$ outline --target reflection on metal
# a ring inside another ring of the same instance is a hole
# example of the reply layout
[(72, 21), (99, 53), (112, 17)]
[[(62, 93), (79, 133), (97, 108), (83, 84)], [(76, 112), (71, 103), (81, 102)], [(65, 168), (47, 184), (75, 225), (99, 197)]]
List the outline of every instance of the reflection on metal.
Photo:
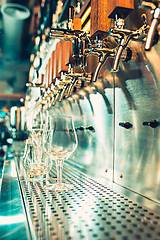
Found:
[(97, 92), (101, 94), (105, 103), (109, 114), (112, 114), (113, 113), (111, 104), (110, 103), (106, 95), (105, 94), (105, 90), (103, 81), (96, 81), (98, 82), (94, 83), (94, 86)]
[[(3, 175), (1, 191), (0, 198), (0, 238), (3, 239), (30, 239), (30, 235), (28, 230), (26, 214), (25, 214), (23, 206), (22, 199), (18, 182), (18, 178), (16, 168), (15, 161), (13, 160), (9, 160), (11, 161), (5, 161), (4, 164)], [(33, 240), (34, 238), (34, 232), (33, 234)]]
[(91, 110), (91, 111), (94, 116), (94, 109), (92, 103), (90, 99), (90, 95), (88, 91), (86, 89), (81, 91), (80, 90), (80, 95), (85, 96), (89, 103)]

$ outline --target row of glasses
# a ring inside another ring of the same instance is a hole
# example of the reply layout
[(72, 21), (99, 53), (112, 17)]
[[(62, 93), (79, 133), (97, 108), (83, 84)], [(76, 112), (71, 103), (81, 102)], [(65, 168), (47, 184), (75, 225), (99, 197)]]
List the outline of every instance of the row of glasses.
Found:
[(52, 115), (47, 117), (46, 121), (47, 125), (43, 125), (43, 128), (37, 129), (30, 129), (29, 133), (24, 156), (24, 166), (28, 173), (31, 178), (40, 177), (47, 173), (51, 168), (51, 164), (54, 160), (56, 164), (57, 176), (57, 182), (54, 184), (45, 185), (47, 189), (55, 191), (65, 191), (73, 189), (73, 185), (62, 182), (62, 173), (63, 165), (64, 161), (68, 159), (74, 152), (77, 148), (78, 142), (73, 120), (71, 116), (65, 115)]

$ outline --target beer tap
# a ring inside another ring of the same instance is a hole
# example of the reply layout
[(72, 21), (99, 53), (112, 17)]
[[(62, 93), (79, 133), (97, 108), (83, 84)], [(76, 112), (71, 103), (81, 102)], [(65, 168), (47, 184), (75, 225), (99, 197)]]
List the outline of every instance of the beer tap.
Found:
[(65, 93), (69, 87), (71, 83), (72, 79), (70, 79), (66, 77), (66, 73), (62, 72), (61, 73), (61, 77), (59, 81), (57, 78), (56, 83), (56, 84), (58, 88), (56, 99), (55, 104), (57, 101), (57, 100), (61, 102), (65, 94)]
[(60, 103), (61, 102), (65, 94), (68, 90), (71, 84), (72, 79), (66, 77), (66, 75), (62, 73), (62, 78), (61, 76), (63, 85), (62, 89), (59, 99)]
[(93, 46), (89, 49), (85, 49), (85, 54), (96, 56), (98, 57), (98, 64), (95, 71), (93, 78), (92, 77), (92, 82), (96, 82), (98, 77), (98, 75), (102, 66), (106, 61), (109, 57), (114, 57), (115, 55), (115, 48), (112, 49), (107, 47), (108, 46), (103, 46), (105, 45), (103, 40), (96, 40), (95, 45)]
[[(104, 65), (108, 58), (113, 58), (116, 56), (117, 50), (117, 44), (116, 46), (114, 41), (114, 43), (108, 38), (101, 39), (103, 40), (96, 39), (95, 43), (89, 48), (91, 49), (85, 49), (85, 54), (96, 56), (98, 57), (98, 63), (92, 79), (92, 82), (96, 82), (101, 68)], [(127, 61), (131, 60), (132, 54), (131, 55), (132, 50), (130, 48), (126, 48), (126, 49), (121, 57), (123, 61), (127, 62)]]
[(65, 83), (57, 79), (56, 80), (55, 85), (53, 90), (54, 94), (54, 98), (52, 103), (53, 107), (57, 102), (59, 99), (63, 89), (63, 87)]
[(145, 46), (145, 50), (150, 50), (153, 44), (158, 42), (159, 36), (157, 30), (157, 25), (159, 24), (160, 20), (160, 0), (140, 0), (141, 4), (139, 5), (143, 8), (145, 8), (150, 10), (152, 14), (152, 20), (151, 25), (149, 29), (147, 37)]
[(74, 9), (73, 7), (69, 7), (69, 16), (68, 25), (68, 29), (65, 29), (51, 28), (50, 36), (54, 38), (70, 41), (73, 43), (73, 56), (75, 60), (75, 66), (83, 69), (86, 65), (86, 56), (84, 53), (84, 49), (89, 47), (90, 43), (90, 39), (87, 33), (81, 30), (74, 30)]
[(92, 81), (92, 74), (88, 73), (85, 70), (81, 73), (76, 73), (72, 72), (66, 75), (67, 78), (72, 79), (70, 83), (70, 86), (68, 87), (67, 96), (68, 97), (70, 96), (72, 91), (76, 84), (76, 86), (78, 85), (82, 85), (82, 82), (84, 82), (88, 84), (89, 83)]
[(115, 56), (114, 65), (112, 70), (114, 71), (118, 71), (119, 63), (123, 52), (127, 47), (130, 40), (135, 41), (142, 43), (146, 42), (145, 41), (144, 39), (145, 39), (147, 35), (146, 34), (149, 28), (149, 26), (146, 22), (146, 17), (144, 13), (142, 16), (144, 22), (143, 26), (136, 30), (132, 30), (126, 29), (124, 27), (124, 20), (120, 18), (118, 19), (116, 19), (116, 25), (114, 28), (110, 28), (109, 32), (109, 36), (113, 37), (114, 38), (118, 41), (118, 49)]

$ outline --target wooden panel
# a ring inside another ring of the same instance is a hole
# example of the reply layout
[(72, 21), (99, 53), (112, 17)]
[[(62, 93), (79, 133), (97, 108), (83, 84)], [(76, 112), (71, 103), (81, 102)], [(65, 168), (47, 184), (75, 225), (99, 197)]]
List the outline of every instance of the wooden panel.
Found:
[(44, 80), (44, 87), (47, 88), (48, 86), (48, 62), (45, 69)]
[(68, 42), (64, 40), (63, 39), (60, 43), (60, 53), (59, 60), (58, 69), (58, 73), (64, 72), (68, 72), (68, 67), (65, 63), (66, 53), (67, 55), (68, 50), (67, 45), (68, 47)]
[(41, 82), (43, 86), (44, 84), (44, 74), (41, 74)]
[(109, 19), (107, 14), (110, 3), (111, 5), (111, 0), (91, 0), (91, 28), (90, 35), (93, 37), (97, 35), (101, 35), (107, 32), (110, 27), (110, 24), (111, 20)]
[(48, 87), (51, 87), (52, 80), (51, 75), (52, 74), (51, 70), (52, 68), (51, 67), (51, 63), (52, 59), (50, 58), (48, 62)]
[(85, 67), (86, 72), (91, 73), (95, 72), (97, 66), (97, 62), (98, 58), (95, 56), (89, 55), (87, 58), (87, 64), (86, 69)]
[(81, 30), (81, 18), (74, 18), (73, 22), (74, 28), (74, 30)]
[(53, 83), (54, 85), (55, 81), (54, 79), (55, 65), (55, 51), (53, 51), (52, 54), (51, 59), (52, 57), (51, 66), (51, 83)]
[(110, 27), (110, 22), (111, 20), (107, 18), (115, 18), (116, 13), (117, 14), (119, 18), (120, 17), (124, 19), (134, 8), (134, 0), (91, 0), (91, 36), (93, 37), (96, 35), (105, 34), (103, 33), (107, 32)]
[(110, 18), (115, 18), (116, 13), (117, 14), (119, 18), (123, 18), (123, 19), (127, 17), (127, 16), (134, 8), (134, 0), (115, 0), (111, 2), (113, 3), (109, 5), (108, 8), (108, 12), (107, 16)]
[(74, 64), (74, 60), (75, 61), (73, 57), (72, 58), (73, 52), (72, 42), (67, 41), (66, 44), (66, 50), (67, 48), (65, 59), (65, 65)]
[(60, 78), (61, 76), (62, 75), (58, 73), (58, 65), (60, 53), (60, 42), (58, 42), (56, 46), (55, 55), (54, 66), (54, 70), (53, 79)]

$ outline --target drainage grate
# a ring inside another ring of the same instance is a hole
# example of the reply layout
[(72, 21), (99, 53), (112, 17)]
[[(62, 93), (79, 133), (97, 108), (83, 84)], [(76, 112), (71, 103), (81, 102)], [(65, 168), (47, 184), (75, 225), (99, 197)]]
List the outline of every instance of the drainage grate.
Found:
[[(122, 195), (88, 177), (88, 176), (65, 164), (63, 172), (63, 177), (69, 179), (65, 181), (71, 182), (74, 186), (74, 190), (62, 193), (56, 193), (46, 190), (42, 182), (28, 182), (23, 179), (20, 181), (27, 211), (33, 226), (37, 239), (46, 239), (60, 240), (79, 239), (92, 240), (96, 239), (100, 240), (107, 239), (113, 240), (116, 239), (126, 240), (141, 239), (145, 240), (152, 239), (156, 240), (160, 239), (160, 215), (156, 214), (153, 212), (134, 202)], [(55, 169), (53, 166), (52, 173), (52, 177), (55, 177)]]

